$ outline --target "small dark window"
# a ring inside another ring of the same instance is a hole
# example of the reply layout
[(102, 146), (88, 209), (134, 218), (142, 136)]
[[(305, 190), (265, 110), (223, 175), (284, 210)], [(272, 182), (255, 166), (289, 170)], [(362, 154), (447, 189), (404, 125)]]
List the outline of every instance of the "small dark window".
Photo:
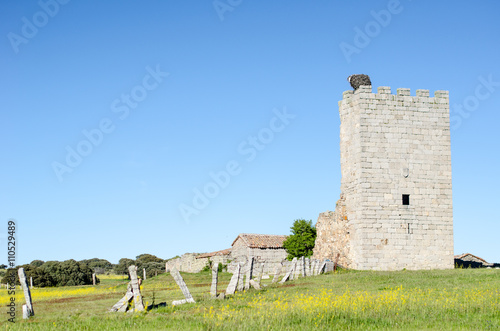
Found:
[(402, 197), (402, 204), (404, 205), (408, 205), (410, 204), (409, 199), (410, 196), (407, 194), (403, 194)]

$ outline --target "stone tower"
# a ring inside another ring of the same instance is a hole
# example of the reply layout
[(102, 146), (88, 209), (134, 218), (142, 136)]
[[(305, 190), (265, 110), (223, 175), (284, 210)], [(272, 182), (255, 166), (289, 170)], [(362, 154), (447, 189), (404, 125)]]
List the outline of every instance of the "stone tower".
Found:
[(431, 98), (428, 90), (416, 90), (416, 96), (410, 96), (410, 89), (399, 88), (394, 96), (389, 87), (378, 87), (378, 93), (372, 93), (372, 86), (362, 86), (355, 91), (345, 91), (339, 105), (340, 118), (341, 184), (341, 196), (337, 203), (335, 211), (320, 214), (316, 227), (318, 234), (314, 251), (314, 258), (337, 260), (344, 267), (363, 270), (434, 269), (454, 268), (453, 243), (452, 187), (449, 112), (449, 100), (448, 91), (436, 91)]

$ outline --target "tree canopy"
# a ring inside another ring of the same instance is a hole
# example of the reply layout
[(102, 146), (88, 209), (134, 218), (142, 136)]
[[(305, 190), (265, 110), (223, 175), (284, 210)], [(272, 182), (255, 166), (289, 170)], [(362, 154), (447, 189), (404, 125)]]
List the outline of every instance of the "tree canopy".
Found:
[(135, 264), (135, 261), (131, 259), (127, 258), (121, 258), (118, 263), (114, 268), (114, 272), (119, 275), (128, 275), (128, 267)]
[[(67, 260), (62, 262), (56, 261), (47, 261), (37, 267), (38, 263), (29, 264), (18, 266), (15, 268), (8, 269), (6, 274), (2, 280), (3, 284), (9, 282), (13, 277), (19, 285), (19, 281), (17, 275), (17, 271), (20, 267), (24, 268), (27, 278), (33, 277), (33, 285), (37, 287), (64, 286), (87, 285), (92, 284), (92, 276), (93, 270), (84, 263), (78, 262), (74, 260)], [(100, 280), (96, 277), (97, 284)], [(10, 276), (14, 273), (14, 277)]]
[(316, 235), (316, 228), (312, 224), (312, 220), (307, 221), (303, 219), (299, 219), (294, 221), (293, 226), (289, 229), (291, 229), (291, 235), (284, 241), (283, 246), (288, 254), (287, 259), (291, 260), (295, 257), (299, 258), (303, 256), (308, 257), (312, 256), (315, 243)]
[(92, 259), (81, 260), (80, 263), (84, 263), (85, 264), (90, 268), (97, 274), (103, 274), (107, 272), (109, 272), (113, 270), (113, 264), (107, 260), (103, 259), (96, 258), (92, 258)]

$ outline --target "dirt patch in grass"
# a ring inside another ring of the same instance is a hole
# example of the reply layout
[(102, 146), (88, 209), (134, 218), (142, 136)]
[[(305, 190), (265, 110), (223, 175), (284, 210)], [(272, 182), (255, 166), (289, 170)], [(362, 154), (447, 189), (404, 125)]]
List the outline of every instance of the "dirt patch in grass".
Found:
[[(113, 297), (117, 297), (115, 293), (108, 293), (110, 294), (105, 294), (90, 296), (85, 296), (83, 299), (86, 301), (95, 301), (104, 299), (108, 299)], [(44, 302), (51, 303), (66, 303), (75, 301), (80, 300), (82, 300), (82, 297), (70, 297), (66, 298), (55, 299), (49, 300)]]
[(301, 286), (313, 284), (314, 283), (302, 283), (298, 284), (292, 283), (288, 283), (290, 284), (282, 285), (281, 284), (280, 288), (290, 287)]
[(288, 284), (280, 286), (282, 288), (293, 287), (297, 286), (297, 284)]
[(207, 283), (205, 284), (191, 284), (190, 287), (208, 287), (212, 285), (208, 283)]

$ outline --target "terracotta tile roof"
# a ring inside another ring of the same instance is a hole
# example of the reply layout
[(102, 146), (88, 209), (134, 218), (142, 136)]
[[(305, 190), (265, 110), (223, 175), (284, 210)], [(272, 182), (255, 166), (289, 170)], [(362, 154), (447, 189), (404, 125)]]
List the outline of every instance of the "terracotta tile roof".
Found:
[(197, 255), (196, 258), (206, 258), (214, 256), (228, 255), (231, 251), (231, 248), (227, 249), (226, 249), (209, 253), (205, 253)]
[(456, 255), (455, 254), (454, 259), (462, 259), (467, 256), (469, 255), (470, 256), (476, 259), (481, 261), (486, 264), (490, 264), (488, 262), (481, 258), (469, 253), (464, 253), (460, 255)]
[(284, 235), (276, 235), (254, 234), (239, 234), (237, 238), (233, 241), (232, 246), (240, 237), (244, 241), (247, 246), (251, 248), (283, 248), (283, 243), (288, 236)]

